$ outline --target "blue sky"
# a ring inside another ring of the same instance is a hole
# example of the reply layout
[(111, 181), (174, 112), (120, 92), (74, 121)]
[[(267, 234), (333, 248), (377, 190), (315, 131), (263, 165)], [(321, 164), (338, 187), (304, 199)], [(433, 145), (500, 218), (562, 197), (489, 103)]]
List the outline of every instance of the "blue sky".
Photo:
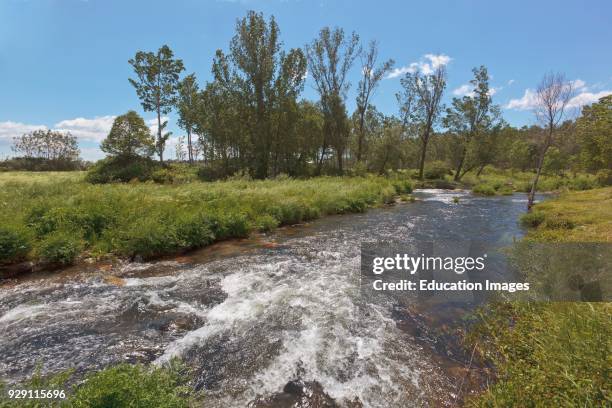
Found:
[[(568, 79), (575, 81), (578, 95), (574, 101), (576, 107), (612, 92), (612, 2), (608, 0), (578, 1), (415, 1), (303, 0), (176, 0), (172, 1), (100, 0), (0, 0), (0, 157), (9, 155), (12, 136), (40, 127), (67, 130), (78, 136), (84, 159), (102, 158), (97, 146), (110, 127), (113, 117), (130, 109), (141, 111), (138, 99), (127, 79), (132, 73), (127, 61), (138, 50), (154, 50), (167, 43), (184, 62), (188, 72), (195, 72), (201, 84), (211, 79), (210, 66), (216, 48), (227, 50), (237, 19), (251, 9), (275, 16), (286, 48), (299, 47), (312, 40), (322, 26), (338, 26), (358, 33), (363, 41), (378, 39), (381, 59), (394, 58), (397, 68), (445, 63), (448, 70), (447, 103), (470, 80), (472, 67), (483, 64), (488, 67), (495, 90), (494, 101), (502, 106), (505, 119), (513, 125), (531, 124), (534, 120), (530, 108), (530, 93), (545, 72), (552, 70), (564, 72)], [(399, 77), (385, 79), (375, 95), (374, 104), (386, 114), (398, 112), (394, 94), (399, 90)], [(316, 98), (312, 85), (308, 82), (303, 97)], [(176, 115), (170, 114), (170, 126), (176, 135), (182, 134), (175, 124)], [(360, 70), (355, 66), (351, 77), (354, 91)], [(353, 107), (354, 93), (350, 92), (348, 106)], [(154, 114), (142, 112), (145, 119), (152, 119)]]

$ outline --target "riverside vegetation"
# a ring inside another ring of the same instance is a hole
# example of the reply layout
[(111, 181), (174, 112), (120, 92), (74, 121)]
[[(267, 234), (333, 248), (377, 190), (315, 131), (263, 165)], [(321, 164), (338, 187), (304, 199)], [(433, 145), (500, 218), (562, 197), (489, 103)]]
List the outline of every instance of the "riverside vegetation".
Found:
[(349, 178), (323, 177), (306, 180), (277, 179), (256, 181), (240, 179), (208, 183), (196, 182), (179, 185), (163, 185), (144, 183), (93, 185), (81, 180), (82, 175), (76, 173), (68, 183), (65, 178), (55, 182), (53, 174), (34, 182), (13, 181), (20, 176), (9, 174), (0, 176), (2, 187), (0, 194), (0, 262), (7, 263), (30, 259), (53, 265), (69, 265), (80, 256), (97, 257), (112, 255), (128, 258), (149, 258), (205, 246), (217, 240), (247, 236), (252, 231), (267, 231), (280, 225), (293, 224), (314, 219), (323, 215), (365, 211), (366, 207), (392, 202), (396, 195), (411, 192), (411, 182), (398, 178), (386, 178), (374, 176)]
[[(467, 406), (490, 407), (523, 406), (609, 406), (612, 402), (612, 391), (610, 387), (610, 353), (612, 346), (612, 304), (605, 302), (564, 302), (530, 303), (517, 301), (493, 303), (480, 313), (478, 323), (468, 336), (468, 343), (476, 350), (483, 360), (493, 363), (497, 372), (496, 381), (482, 394), (467, 401)], [(524, 240), (535, 242), (599, 242), (612, 243), (612, 187), (588, 191), (565, 193), (556, 199), (548, 200), (535, 206), (534, 211), (523, 216), (522, 222), (530, 229)]]

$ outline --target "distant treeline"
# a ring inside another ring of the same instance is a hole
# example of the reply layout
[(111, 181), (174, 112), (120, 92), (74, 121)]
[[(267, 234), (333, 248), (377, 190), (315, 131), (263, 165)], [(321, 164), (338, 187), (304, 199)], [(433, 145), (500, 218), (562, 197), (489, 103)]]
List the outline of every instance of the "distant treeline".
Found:
[[(163, 164), (167, 141), (171, 136), (164, 117), (174, 110), (178, 115), (178, 124), (186, 135), (178, 138), (173, 159), (199, 165), (204, 179), (220, 179), (239, 173), (260, 179), (285, 174), (295, 177), (335, 174), (385, 173), (397, 169), (416, 169), (421, 180), (429, 168), (447, 168), (457, 182), (468, 172), (479, 174), (486, 165), (549, 174), (612, 171), (612, 96), (603, 97), (598, 103), (584, 107), (578, 120), (568, 120), (568, 104), (574, 94), (571, 81), (558, 74), (547, 74), (535, 92), (537, 125), (517, 129), (503, 121), (500, 106), (494, 105), (486, 66), (474, 68), (469, 93), (453, 98), (448, 107), (442, 103), (447, 83), (445, 64), (432, 62), (427, 68), (410, 70), (401, 79), (401, 91), (396, 94), (398, 109), (396, 115), (382, 114), (371, 101), (380, 82), (393, 70), (394, 60), (378, 61), (378, 43), (374, 41), (364, 44), (356, 33), (347, 34), (342, 28), (323, 28), (313, 40), (302, 48), (285, 49), (274, 16), (266, 20), (262, 14), (251, 11), (238, 21), (227, 51), (217, 50), (212, 65), (213, 79), (200, 87), (195, 74), (183, 75), (184, 63), (165, 45), (155, 52), (138, 51), (130, 62), (136, 76), (128, 80), (134, 87), (145, 111), (157, 114), (157, 128), (154, 136), (141, 118), (134, 110), (117, 117), (110, 133), (101, 147), (113, 165), (151, 159), (155, 154)], [(348, 92), (352, 85), (348, 73), (357, 68), (362, 76), (356, 85), (355, 112), (347, 111)], [(312, 102), (301, 97), (307, 77), (311, 79), (320, 98)], [(41, 156), (16, 148), (27, 158)]]
[[(180, 137), (176, 149), (176, 160), (201, 163), (210, 179), (223, 178), (239, 172), (247, 172), (256, 179), (286, 174), (296, 176), (371, 172), (384, 173), (389, 170), (416, 168), (423, 179), (427, 162), (449, 166), (457, 182), (468, 172), (479, 172), (486, 166), (556, 173), (586, 171), (611, 170), (610, 95), (591, 107), (586, 107), (578, 121), (565, 121), (567, 104), (573, 95), (572, 84), (561, 75), (546, 74), (537, 92), (539, 126), (516, 129), (503, 120), (499, 106), (493, 103), (488, 71), (484, 65), (473, 69), (472, 89), (465, 96), (453, 98), (449, 107), (442, 104), (446, 83), (445, 64), (432, 62), (430, 68), (407, 72), (401, 80), (401, 90), (397, 95), (398, 115), (384, 115), (372, 103), (372, 97), (382, 79), (390, 73), (394, 65), (393, 60), (378, 62), (378, 42), (363, 44), (356, 33), (346, 34), (342, 28), (322, 28), (314, 40), (302, 48), (284, 49), (275, 17), (266, 20), (262, 14), (251, 11), (236, 23), (236, 31), (227, 51), (217, 50), (212, 66), (213, 79), (200, 89), (194, 73), (180, 79), (184, 66), (165, 45), (156, 52), (138, 52), (130, 62), (137, 76), (129, 81), (135, 88), (145, 111), (156, 112), (158, 119), (157, 135), (148, 142), (147, 155), (156, 152), (161, 162), (169, 134), (161, 118), (175, 108), (187, 137)], [(346, 106), (350, 84), (347, 74), (356, 67), (362, 76), (356, 86), (355, 112), (349, 113)], [(315, 101), (301, 99), (306, 77), (311, 78), (320, 98)]]

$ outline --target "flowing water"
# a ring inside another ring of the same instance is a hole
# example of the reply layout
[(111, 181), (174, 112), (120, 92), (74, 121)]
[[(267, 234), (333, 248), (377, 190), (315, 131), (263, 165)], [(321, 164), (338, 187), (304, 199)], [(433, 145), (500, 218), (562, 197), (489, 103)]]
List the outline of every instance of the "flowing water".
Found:
[[(483, 198), (459, 191), (423, 190), (416, 193), (420, 201), (371, 210), (363, 214), (327, 217), (304, 226), (282, 228), (273, 233), (244, 240), (221, 243), (183, 257), (148, 263), (124, 264), (109, 270), (103, 266), (80, 267), (60, 274), (31, 278), (0, 287), (0, 376), (12, 383), (30, 375), (38, 364), (47, 373), (74, 367), (80, 373), (122, 361), (163, 363), (178, 356), (194, 369), (193, 386), (205, 392), (206, 407), (243, 407), (256, 398), (280, 392), (288, 381), (297, 378), (320, 383), (324, 391), (342, 405), (358, 400), (365, 406), (385, 407), (452, 403), (458, 383), (428, 346), (417, 340), (412, 332), (399, 328), (392, 302), (371, 303), (359, 294), (360, 242), (388, 239), (418, 240), (483, 240), (503, 246), (522, 234), (516, 220), (527, 204), (525, 195)], [(453, 203), (453, 197), (460, 197), (460, 203)]]

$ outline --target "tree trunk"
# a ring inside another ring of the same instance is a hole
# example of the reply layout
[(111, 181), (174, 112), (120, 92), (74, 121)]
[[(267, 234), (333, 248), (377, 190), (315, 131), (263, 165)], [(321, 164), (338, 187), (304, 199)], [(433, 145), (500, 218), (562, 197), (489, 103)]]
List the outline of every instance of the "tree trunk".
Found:
[(192, 142), (191, 127), (189, 126), (187, 126), (188, 149), (188, 159), (190, 164), (193, 164), (193, 159)]
[(327, 146), (326, 142), (324, 142), (322, 147), (321, 156), (318, 161), (316, 173), (317, 176), (320, 176), (322, 171), (322, 168), (323, 160), (325, 156), (327, 150)]
[(461, 172), (465, 159), (467, 151), (466, 147), (462, 148), (462, 152), (460, 160), (454, 176), (454, 181), (459, 182), (462, 176)]
[(477, 177), (481, 177), (480, 176), (483, 170), (486, 165), (487, 164), (482, 164), (479, 169), (476, 175)]
[(163, 165), (163, 151), (164, 149), (162, 143), (162, 138), (161, 117), (161, 113), (158, 105), (157, 113), (158, 131), (158, 152), (160, 160), (160, 161)]
[(419, 167), (419, 178), (420, 180), (424, 180), (424, 165), (426, 157), (426, 150), (428, 142), (429, 136), (429, 131), (426, 131), (422, 140), (422, 147), (420, 160)]
[(358, 139), (357, 161), (358, 162), (360, 162), (362, 158), (362, 154), (364, 135), (364, 113), (360, 113), (360, 123)]
[(536, 175), (532, 184), (530, 192), (528, 198), (527, 210), (531, 211), (535, 201), (535, 195), (537, 188), (537, 184), (539, 180), (543, 166), (545, 155), (552, 141), (553, 127), (552, 125), (549, 125), (549, 129), (547, 137), (542, 150), (539, 155), (537, 168)]
[(342, 150), (338, 149), (336, 149), (337, 151), (337, 158), (339, 174), (342, 175), (343, 175), (343, 154)]

